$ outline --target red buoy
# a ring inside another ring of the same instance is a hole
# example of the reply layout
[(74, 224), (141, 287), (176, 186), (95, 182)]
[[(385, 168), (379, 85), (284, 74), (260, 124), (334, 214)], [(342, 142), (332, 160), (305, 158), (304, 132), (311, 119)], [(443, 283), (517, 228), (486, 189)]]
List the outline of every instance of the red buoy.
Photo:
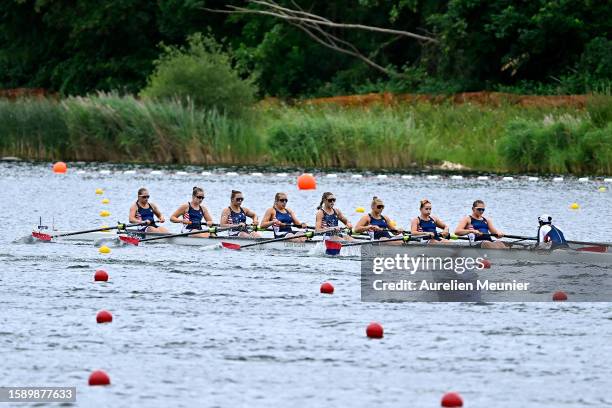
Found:
[(463, 401), (461, 397), (458, 393), (450, 392), (443, 395), (441, 402), (441, 406), (444, 407), (462, 407), (463, 405)]
[(108, 279), (109, 277), (107, 272), (103, 270), (97, 270), (95, 271), (94, 280), (97, 281), (104, 281), (104, 282), (108, 281)]
[(298, 189), (303, 190), (312, 190), (316, 189), (316, 182), (315, 178), (312, 174), (308, 173), (307, 173), (300, 175), (297, 180)]
[(111, 313), (105, 310), (101, 310), (103, 311), (98, 312), (96, 317), (97, 323), (108, 323), (112, 322), (113, 318)]
[(483, 268), (488, 269), (490, 268), (492, 264), (491, 263), (488, 259), (483, 259), (482, 262)]
[(103, 386), (110, 385), (110, 380), (109, 376), (103, 371), (101, 370), (96, 370), (90, 374), (89, 381), (89, 385), (92, 386)]
[(334, 292), (334, 287), (331, 283), (327, 282), (326, 282), (322, 284), (320, 288), (320, 292), (326, 294), (333, 294)]
[(366, 335), (370, 338), (374, 338), (378, 339), (383, 338), (383, 327), (379, 323), (373, 322), (367, 326), (366, 331)]
[(65, 162), (60, 161), (53, 164), (53, 172), (57, 174), (63, 174), (67, 172), (67, 166)]
[(554, 293), (552, 298), (554, 302), (555, 301), (566, 301), (568, 298), (567, 294), (565, 292), (561, 291), (558, 291)]

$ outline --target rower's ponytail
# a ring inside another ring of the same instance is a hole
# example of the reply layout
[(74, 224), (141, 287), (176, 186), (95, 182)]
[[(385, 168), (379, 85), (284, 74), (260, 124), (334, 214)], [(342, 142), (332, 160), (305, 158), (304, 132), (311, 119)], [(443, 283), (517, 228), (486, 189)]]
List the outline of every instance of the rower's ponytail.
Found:
[(319, 206), (318, 205), (317, 210), (319, 210), (323, 208), (323, 204), (327, 198), (334, 194), (331, 192), (324, 192), (321, 199)]

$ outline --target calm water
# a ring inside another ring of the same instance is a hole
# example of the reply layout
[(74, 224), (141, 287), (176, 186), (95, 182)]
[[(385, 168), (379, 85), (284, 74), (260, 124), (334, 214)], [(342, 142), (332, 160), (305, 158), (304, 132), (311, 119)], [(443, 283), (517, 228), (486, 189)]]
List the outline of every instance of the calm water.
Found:
[[(129, 175), (117, 166), (106, 176), (92, 166), (81, 166), (87, 173), (77, 175), (75, 165), (65, 177), (51, 174), (48, 166), (0, 163), (0, 207), (5, 231), (0, 237), (0, 386), (76, 386), (78, 406), (214, 406), (437, 407), (443, 392), (460, 391), (468, 407), (559, 407), (612, 406), (612, 312), (608, 304), (567, 303), (497, 304), (381, 304), (360, 302), (359, 261), (266, 251), (232, 252), (162, 245), (113, 248), (111, 255), (101, 255), (93, 245), (27, 243), (19, 239), (27, 235), (40, 216), (64, 230), (101, 225), (100, 210), (107, 209), (113, 214), (107, 222), (125, 221), (138, 188), (145, 185), (168, 219), (176, 207), (189, 199), (194, 184), (206, 189), (206, 202), (216, 221), (233, 188), (244, 191), (245, 205), (262, 215), (277, 191), (289, 192), (289, 204), (307, 223), (314, 223), (314, 209), (323, 191), (335, 191), (338, 206), (356, 223), (358, 206), (368, 207), (373, 194), (386, 200), (386, 213), (404, 226), (417, 214), (418, 199), (432, 199), (435, 213), (454, 227), (477, 197), (487, 201), (487, 213), (504, 232), (534, 235), (538, 214), (549, 212), (570, 239), (612, 240), (611, 192), (596, 191), (601, 182), (502, 180), (440, 180), (362, 177), (319, 178), (317, 191), (296, 191), (293, 177), (212, 174), (204, 177), (198, 173), (152, 175), (144, 167)], [(112, 387), (87, 387), (87, 378), (94, 369), (104, 369), (111, 377)], [(364, 331), (369, 321), (379, 321), (385, 328), (384, 340), (367, 340)], [(115, 316), (112, 324), (97, 325), (94, 315), (105, 308)], [(109, 283), (93, 283), (93, 271), (102, 267), (110, 273)], [(337, 288), (333, 296), (319, 295), (319, 285), (328, 280)], [(111, 204), (103, 206), (94, 189), (103, 188)], [(579, 211), (568, 209), (572, 201), (582, 205)]]

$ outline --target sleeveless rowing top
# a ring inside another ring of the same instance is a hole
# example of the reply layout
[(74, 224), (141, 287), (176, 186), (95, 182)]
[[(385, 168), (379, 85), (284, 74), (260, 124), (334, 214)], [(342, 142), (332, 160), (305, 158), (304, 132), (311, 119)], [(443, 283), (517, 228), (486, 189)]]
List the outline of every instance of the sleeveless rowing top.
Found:
[[(551, 223), (550, 227), (550, 231), (546, 234), (545, 238), (545, 242), (552, 242), (551, 249), (565, 247), (570, 247), (566, 240), (562, 231), (553, 225)], [(541, 225), (538, 229), (538, 236), (539, 238)]]
[[(247, 219), (246, 215), (241, 206), (240, 208), (240, 212), (234, 212), (231, 207), (228, 207), (230, 212), (228, 219), (228, 224), (235, 224), (246, 223)], [(246, 227), (239, 229), (235, 229), (229, 230), (229, 235), (234, 236), (238, 235), (241, 231), (248, 232)]]
[(148, 225), (142, 226), (141, 228), (145, 231), (148, 226), (157, 227), (157, 226), (154, 221), (154, 213), (150, 204), (148, 208), (141, 207), (138, 203), (138, 201), (136, 202), (137, 208), (136, 215), (142, 222), (146, 221), (150, 221), (152, 222)]
[[(419, 215), (418, 217), (419, 223), (419, 229), (423, 232), (430, 232), (435, 234), (433, 238), (433, 239), (437, 240), (441, 240), (441, 239), (437, 231), (437, 228), (436, 223), (432, 217), (431, 216), (429, 221), (428, 221), (421, 219)], [(425, 238), (423, 239), (427, 239), (429, 238)]]
[[(484, 234), (490, 234), (490, 230), (489, 229), (487, 220), (483, 216), (482, 220), (480, 220), (473, 218), (470, 214), (470, 223), (473, 228), (474, 229), (479, 231)], [(492, 241), (491, 236), (489, 235), (485, 235), (487, 236), (476, 236), (475, 239), (477, 241), (487, 240), (488, 241)]]
[[(332, 209), (333, 213), (331, 214), (326, 213), (322, 208), (319, 210), (323, 212), (322, 227), (323, 228), (328, 228), (337, 227), (338, 225), (338, 217), (336, 212), (335, 209)], [(336, 231), (329, 231), (324, 234), (325, 236), (329, 236), (338, 234), (338, 232)]]
[(274, 234), (275, 238), (282, 237), (288, 233), (292, 233), (293, 231), (291, 227), (293, 223), (293, 219), (288, 212), (283, 213), (275, 208), (275, 218), (282, 223), (287, 225), (279, 227), (274, 227)]
[(186, 230), (195, 230), (193, 229), (202, 230), (202, 221), (204, 218), (204, 212), (201, 206), (199, 210), (194, 209), (188, 201), (188, 210), (186, 214), (188, 218), (192, 223), (186, 226)]
[[(387, 222), (384, 216), (383, 217), (382, 215), (380, 219), (376, 219), (370, 214), (368, 214), (369, 218), (370, 225), (374, 225), (379, 227), (383, 229), (389, 229), (388, 223)], [(390, 238), (391, 234), (387, 231), (373, 231), (373, 239), (377, 240), (381, 238)]]

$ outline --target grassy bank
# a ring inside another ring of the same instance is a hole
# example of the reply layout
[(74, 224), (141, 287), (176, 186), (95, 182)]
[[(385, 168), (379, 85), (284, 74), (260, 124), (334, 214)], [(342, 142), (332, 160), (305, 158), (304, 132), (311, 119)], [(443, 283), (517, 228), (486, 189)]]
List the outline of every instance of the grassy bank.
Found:
[(249, 116), (233, 120), (213, 111), (203, 111), (173, 103), (142, 102), (130, 97), (99, 95), (87, 98), (70, 98), (58, 102), (43, 100), (0, 101), (0, 153), (30, 159), (116, 161), (199, 164), (254, 165), (274, 164), (280, 166), (356, 168), (400, 170), (451, 161), (479, 171), (495, 171), (611, 175), (612, 171), (612, 97), (591, 98), (586, 109), (521, 107), (515, 106), (488, 107), (464, 105), (419, 103), (388, 107), (377, 106), (365, 108), (260, 106)]

